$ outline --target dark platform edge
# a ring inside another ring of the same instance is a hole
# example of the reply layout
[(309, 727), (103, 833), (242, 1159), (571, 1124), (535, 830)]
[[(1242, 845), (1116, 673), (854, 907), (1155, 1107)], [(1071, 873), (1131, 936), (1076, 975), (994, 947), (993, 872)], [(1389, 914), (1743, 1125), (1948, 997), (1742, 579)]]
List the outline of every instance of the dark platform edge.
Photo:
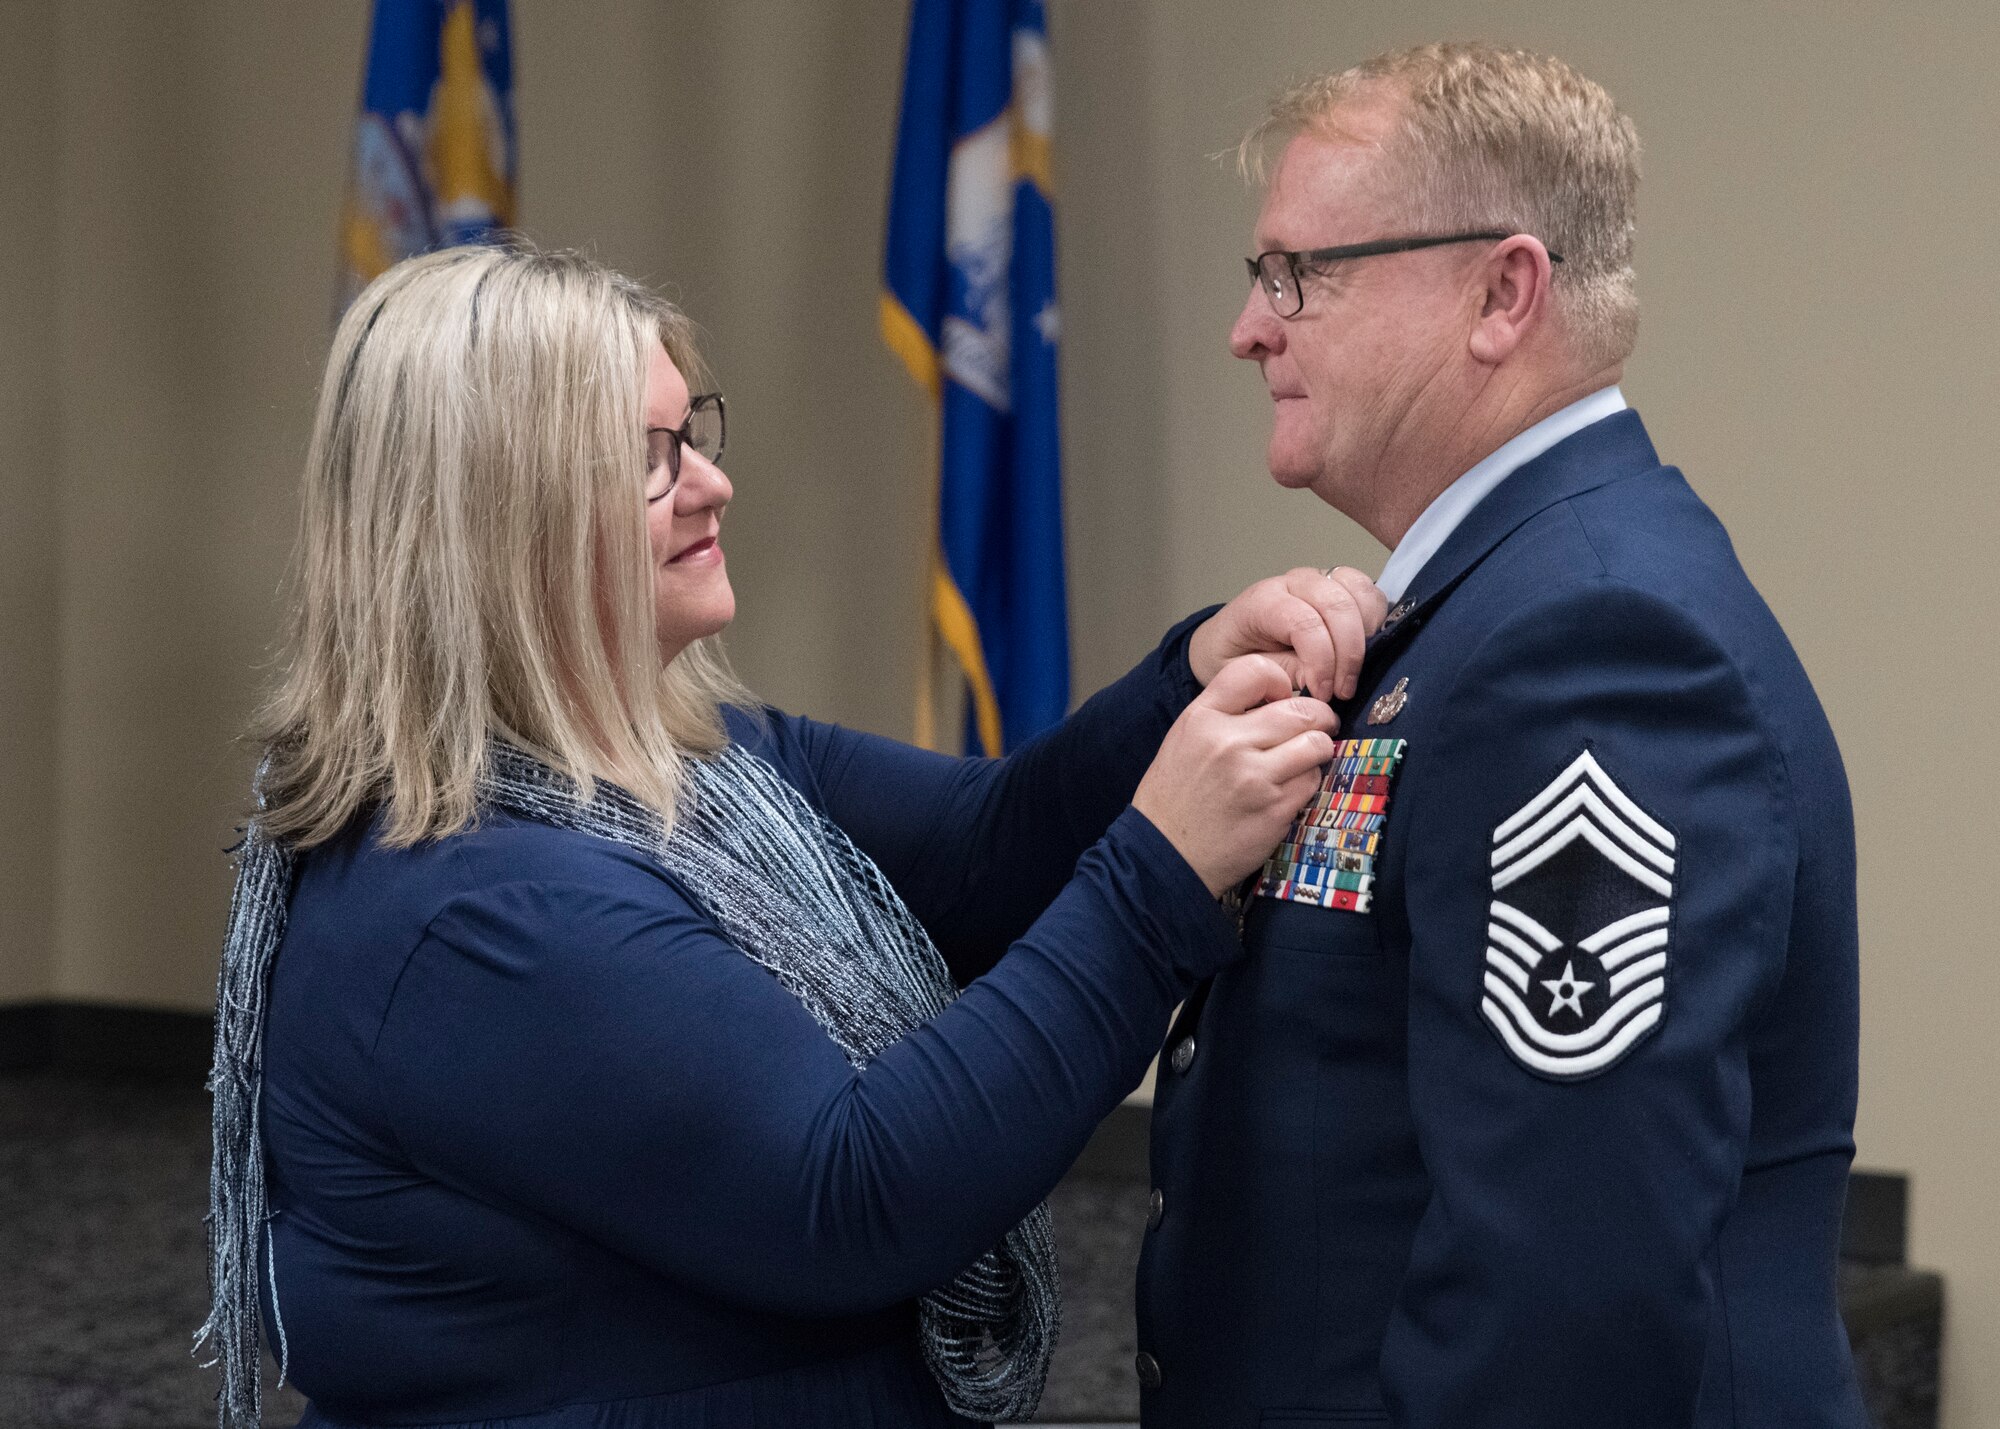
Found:
[(163, 1080), (202, 1082), (210, 1066), (213, 1044), (213, 1018), (210, 1014), (176, 1010), (62, 1001), (45, 1001), (0, 1006), (0, 1072), (56, 1071), (92, 1074), (140, 1074)]
[[(201, 1081), (209, 1068), (213, 1044), (213, 1018), (207, 1013), (65, 1001), (46, 1001), (0, 1007), (0, 1073), (46, 1070), (94, 1074), (142, 1074), (164, 1079)], [(1906, 1264), (1908, 1183), (1902, 1174), (1857, 1170), (1850, 1175), (1841, 1239), (1841, 1259), (1874, 1267)], [(1114, 1110), (1097, 1129), (1070, 1173), (1077, 1177), (1147, 1183), (1151, 1107), (1127, 1102)]]

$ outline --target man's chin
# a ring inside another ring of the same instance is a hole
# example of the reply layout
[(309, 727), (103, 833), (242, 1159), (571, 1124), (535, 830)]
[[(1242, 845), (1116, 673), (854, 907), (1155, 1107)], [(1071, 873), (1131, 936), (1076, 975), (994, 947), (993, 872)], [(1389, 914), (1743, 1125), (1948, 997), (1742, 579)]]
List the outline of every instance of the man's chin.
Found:
[(1290, 490), (1305, 489), (1311, 487), (1321, 474), (1318, 463), (1308, 463), (1276, 448), (1275, 444), (1267, 453), (1267, 464), (1271, 477), (1278, 486)]

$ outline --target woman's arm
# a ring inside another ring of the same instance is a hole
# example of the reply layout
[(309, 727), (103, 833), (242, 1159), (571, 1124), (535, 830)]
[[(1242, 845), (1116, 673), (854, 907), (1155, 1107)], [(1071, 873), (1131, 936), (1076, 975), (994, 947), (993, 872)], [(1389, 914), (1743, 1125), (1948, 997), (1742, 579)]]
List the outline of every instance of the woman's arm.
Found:
[(988, 976), (857, 1073), (794, 996), (718, 934), (668, 880), (622, 861), (592, 885), (523, 879), (480, 887), (448, 904), (431, 923), (401, 977), (374, 1049), (383, 1109), (412, 1164), (440, 1182), (553, 1219), (662, 1274), (735, 1302), (790, 1314), (852, 1314), (902, 1301), (942, 1283), (1003, 1236), (1061, 1176), (1098, 1122), (1139, 1078), (1178, 1000), (1240, 950), (1233, 927), (1196, 874), (1142, 814), (1127, 811), (1084, 857), (1073, 882)]
[(1305, 567), (1253, 584), (1225, 606), (1204, 609), (1175, 626), (1143, 661), (1055, 727), (1003, 760), (953, 759), (835, 726), (802, 720), (786, 720), (830, 814), (883, 869), (939, 945), (961, 986), (983, 973), (1056, 895), (1081, 855), (1128, 802), (1172, 722), (1226, 662), (1244, 653), (1270, 653), (1294, 686), (1326, 700), (1351, 695), (1369, 634), (1380, 626), (1387, 603), (1364, 574), (1345, 567), (1328, 572)]
[(987, 971), (1062, 889), (1083, 853), (1125, 808), (1168, 728), (1202, 688), (1189, 667), (1188, 648), (1192, 633), (1215, 612), (1211, 607), (1179, 623), (1132, 671), (1094, 696), (1067, 719), (1004, 759), (953, 758), (841, 727), (802, 719), (785, 720), (795, 734), (830, 816), (877, 862), (931, 934), (961, 986)]

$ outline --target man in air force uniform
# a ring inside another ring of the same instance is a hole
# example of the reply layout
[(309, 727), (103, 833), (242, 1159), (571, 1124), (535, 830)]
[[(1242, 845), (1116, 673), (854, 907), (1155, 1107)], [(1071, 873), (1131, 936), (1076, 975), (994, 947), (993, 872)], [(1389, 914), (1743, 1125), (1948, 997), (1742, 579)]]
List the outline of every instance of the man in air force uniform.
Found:
[(1864, 1423), (1835, 1299), (1836, 1246), (1856, 1098), (1857, 964), (1851, 803), (1835, 743), (1807, 677), (1713, 515), (1656, 451), (1617, 385), (1637, 328), (1631, 265), (1637, 136), (1603, 90), (1558, 61), (1475, 46), (1431, 46), (1302, 85), (1281, 99), (1245, 154), (1281, 146), (1258, 220), (1252, 291), (1231, 335), (1235, 355), (1257, 361), (1275, 404), (1269, 463), (1281, 485), (1309, 488), (1394, 549), (1380, 583), (1394, 607), (1371, 649), (1322, 790), (1243, 900), (1249, 956), (1189, 1002), (1165, 1046), (1154, 1113), (1152, 1205), (1138, 1285), (1141, 1404), (1147, 1429), (1388, 1423), (1424, 1429), (1631, 1429)]

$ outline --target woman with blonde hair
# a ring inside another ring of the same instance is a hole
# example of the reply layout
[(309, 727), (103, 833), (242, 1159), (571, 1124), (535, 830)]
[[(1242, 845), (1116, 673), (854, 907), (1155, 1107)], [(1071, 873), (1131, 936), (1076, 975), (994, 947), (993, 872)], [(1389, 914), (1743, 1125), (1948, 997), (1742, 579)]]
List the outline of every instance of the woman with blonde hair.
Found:
[(219, 982), (208, 1343), (221, 1363), (223, 1424), (258, 1421), (260, 1332), (311, 1403), (304, 1425), (932, 1426), (1032, 1415), (1056, 1332), (1055, 1264), (1043, 1197), (1142, 1070), (1188, 989), (1241, 952), (1220, 895), (1255, 868), (1315, 787), (1335, 720), (1324, 699), (1349, 692), (1381, 598), (1358, 572), (1292, 572), (1183, 623), (1139, 667), (1007, 760), (955, 760), (756, 706), (713, 647), (735, 608), (721, 548), (723, 418), (681, 313), (634, 282), (576, 256), (488, 246), (401, 263), (361, 294), (335, 335), (307, 461), (287, 670), (253, 730), (262, 756)]

